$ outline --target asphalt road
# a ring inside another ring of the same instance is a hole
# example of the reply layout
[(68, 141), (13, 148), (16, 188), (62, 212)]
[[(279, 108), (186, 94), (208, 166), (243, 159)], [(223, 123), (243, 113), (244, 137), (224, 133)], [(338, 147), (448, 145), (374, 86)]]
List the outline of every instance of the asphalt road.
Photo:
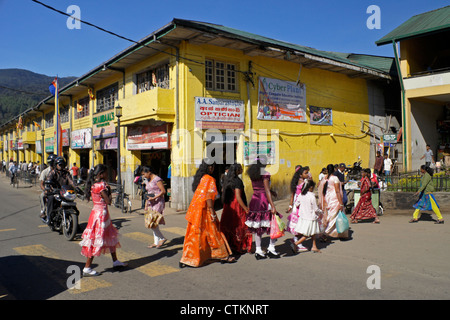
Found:
[[(122, 248), (118, 250), (118, 258), (129, 263), (129, 267), (119, 271), (113, 270), (111, 256), (104, 256), (94, 259), (94, 267), (101, 275), (76, 281), (77, 272), (83, 268), (86, 259), (80, 254), (79, 235), (75, 241), (66, 241), (63, 236), (51, 231), (38, 219), (39, 207), (37, 188), (23, 186), (14, 190), (2, 173), (0, 179), (0, 300), (171, 300), (200, 301), (211, 300), (234, 301), (241, 300), (257, 302), (267, 300), (373, 300), (450, 299), (450, 281), (450, 219), (444, 225), (434, 225), (433, 214), (423, 214), (421, 222), (414, 224), (408, 224), (412, 211), (390, 211), (381, 217), (381, 224), (363, 223), (351, 225), (351, 239), (347, 241), (333, 241), (327, 244), (319, 244), (322, 253), (305, 252), (294, 255), (287, 244), (290, 233), (277, 241), (277, 250), (283, 254), (281, 259), (256, 260), (253, 254), (244, 254), (233, 264), (211, 263), (200, 268), (179, 268), (178, 263), (181, 256), (186, 222), (183, 215), (168, 209), (165, 217), (166, 225), (161, 227), (163, 233), (169, 240), (162, 249), (148, 249), (147, 245), (152, 243), (152, 233), (144, 227), (143, 216), (136, 211), (125, 215), (115, 208), (110, 209), (113, 222), (120, 232)], [(79, 201), (81, 229), (86, 226), (92, 204)], [(277, 209), (282, 213), (287, 207), (287, 201), (276, 201)], [(448, 217), (449, 209), (443, 209), (444, 218)], [(268, 237), (264, 237), (262, 244), (267, 246)], [(74, 285), (78, 286), (72, 290), (67, 287)]]

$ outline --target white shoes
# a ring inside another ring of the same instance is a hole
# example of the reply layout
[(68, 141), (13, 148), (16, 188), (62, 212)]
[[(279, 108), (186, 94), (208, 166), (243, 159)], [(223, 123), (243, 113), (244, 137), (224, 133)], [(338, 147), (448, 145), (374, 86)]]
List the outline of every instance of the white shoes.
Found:
[(119, 268), (128, 266), (128, 263), (125, 263), (118, 260), (117, 260), (113, 262), (113, 268)]
[(100, 274), (91, 268), (84, 268), (83, 271), (83, 276), (97, 276)]

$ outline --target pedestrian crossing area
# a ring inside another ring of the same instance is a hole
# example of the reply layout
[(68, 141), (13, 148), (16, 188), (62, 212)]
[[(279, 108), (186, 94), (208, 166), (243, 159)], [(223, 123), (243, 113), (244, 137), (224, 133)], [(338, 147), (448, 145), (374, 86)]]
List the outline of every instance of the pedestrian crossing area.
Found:
[[(183, 242), (182, 238), (185, 234), (185, 228), (171, 227), (164, 228), (161, 225), (160, 229), (168, 240), (162, 249), (148, 249), (147, 246), (154, 243), (153, 235), (150, 229), (148, 232), (135, 232), (121, 233), (121, 241), (122, 247), (117, 250), (118, 259), (124, 262), (128, 262), (127, 270), (133, 272), (139, 272), (140, 274), (150, 278), (159, 277), (179, 272), (178, 263), (171, 260), (164, 259), (168, 254), (163, 251), (170, 250), (173, 252), (181, 252), (183, 246)], [(37, 270), (53, 278), (52, 280), (60, 286), (66, 288), (69, 293), (75, 295), (81, 294), (102, 288), (112, 287), (113, 283), (110, 277), (78, 277), (69, 284), (69, 280), (70, 274), (61, 266), (65, 262), (68, 268), (70, 263), (75, 264), (81, 275), (84, 264), (83, 259), (76, 259), (80, 262), (73, 263), (73, 256), (72, 261), (64, 260), (68, 256), (67, 252), (60, 252), (56, 242), (55, 247), (50, 248), (41, 244), (26, 245), (12, 248), (16, 253), (21, 256)], [(104, 266), (103, 259), (95, 269), (102, 274), (102, 267), (106, 270), (111, 269), (112, 265)], [(80, 254), (79, 240), (70, 242), (76, 247), (76, 254)], [(5, 297), (9, 292), (0, 292), (0, 297)], [(178, 239), (171, 243), (171, 239)], [(0, 286), (1, 291), (6, 290)], [(134, 248), (137, 252), (128, 248)]]

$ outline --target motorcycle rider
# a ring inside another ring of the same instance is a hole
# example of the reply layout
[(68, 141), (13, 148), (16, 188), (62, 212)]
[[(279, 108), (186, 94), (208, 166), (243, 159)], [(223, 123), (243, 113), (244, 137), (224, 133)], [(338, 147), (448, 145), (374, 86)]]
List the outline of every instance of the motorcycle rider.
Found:
[[(69, 171), (66, 168), (66, 162), (63, 156), (57, 156), (54, 162), (54, 170), (50, 171), (50, 172), (47, 178), (47, 182), (51, 182), (49, 183), (56, 188), (59, 188), (64, 185), (68, 185), (75, 189), (75, 187)], [(49, 213), (47, 221), (51, 222), (50, 215), (53, 211), (55, 206), (54, 195), (49, 193), (47, 200), (47, 212)]]
[(42, 171), (39, 178), (40, 182), (40, 188), (42, 189), (42, 193), (41, 193), (39, 198), (40, 200), (41, 209), (40, 218), (45, 221), (46, 217), (45, 207), (47, 199), (47, 191), (45, 187), (44, 182), (46, 181), (49, 174), (54, 168), (54, 162), (57, 157), (56, 155), (52, 154), (50, 154), (47, 159), (47, 163), (48, 167)]

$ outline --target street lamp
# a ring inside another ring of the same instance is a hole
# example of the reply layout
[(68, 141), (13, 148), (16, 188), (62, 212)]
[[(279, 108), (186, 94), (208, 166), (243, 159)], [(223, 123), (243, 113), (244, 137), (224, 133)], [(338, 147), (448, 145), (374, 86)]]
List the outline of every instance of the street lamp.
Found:
[(122, 115), (122, 107), (118, 104), (115, 109), (115, 115), (117, 118), (117, 174), (118, 182), (120, 190), (121, 190), (122, 185), (121, 176), (121, 166), (120, 162), (121, 158), (120, 139), (120, 119)]

